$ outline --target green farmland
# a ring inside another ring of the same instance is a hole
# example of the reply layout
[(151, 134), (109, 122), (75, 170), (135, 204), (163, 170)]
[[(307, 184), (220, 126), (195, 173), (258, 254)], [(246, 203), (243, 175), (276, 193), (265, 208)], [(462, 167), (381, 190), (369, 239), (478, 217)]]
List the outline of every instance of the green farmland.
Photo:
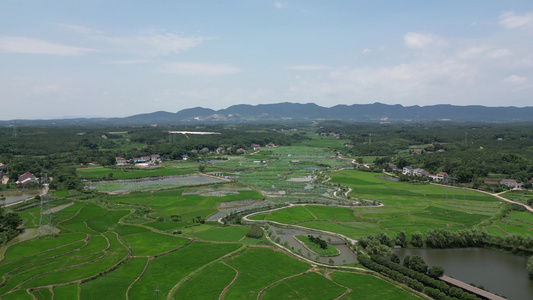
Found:
[[(331, 149), (342, 146), (343, 141), (314, 136), (296, 145), (264, 149), (251, 154), (214, 159), (206, 167), (207, 171), (228, 176), (231, 180), (218, 180), (200, 185), (193, 183), (141, 186), (135, 181), (128, 181), (132, 188), (115, 194), (101, 193), (122, 190), (117, 179), (141, 179), (197, 173), (199, 163), (188, 161), (165, 162), (162, 168), (149, 170), (102, 168), (81, 168), (76, 170), (77, 178), (95, 181), (106, 179), (100, 189), (50, 191), (53, 233), (37, 236), (40, 217), (39, 205), (14, 206), (23, 220), (24, 234), (0, 248), (0, 299), (315, 299), (428, 299), (424, 295), (404, 285), (362, 267), (358, 262), (326, 265), (277, 244), (274, 237), (266, 235), (260, 238), (247, 236), (251, 227), (244, 217), (252, 212), (251, 221), (269, 221), (340, 234), (354, 240), (381, 233), (391, 238), (404, 231), (408, 238), (415, 232), (426, 234), (427, 230), (444, 229), (452, 231), (475, 228), (489, 234), (504, 237), (515, 235), (525, 237), (533, 235), (533, 216), (526, 211), (512, 211), (500, 216), (502, 203), (489, 195), (473, 191), (430, 184), (395, 181), (380, 173), (353, 171), (352, 159), (344, 159), (332, 154)], [(321, 256), (335, 256), (339, 254), (336, 248), (321, 251), (305, 236), (296, 236), (299, 240)], [(529, 195), (520, 195), (526, 202)]]

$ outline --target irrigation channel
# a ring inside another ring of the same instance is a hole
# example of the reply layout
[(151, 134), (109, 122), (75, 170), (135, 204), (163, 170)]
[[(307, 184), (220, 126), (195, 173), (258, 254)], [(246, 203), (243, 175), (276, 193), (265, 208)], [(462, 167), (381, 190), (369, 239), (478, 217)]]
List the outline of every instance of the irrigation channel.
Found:
[(533, 299), (533, 280), (529, 279), (526, 268), (527, 257), (519, 256), (495, 250), (482, 248), (430, 249), (408, 248), (402, 249), (394, 249), (395, 253), (403, 259), (407, 255), (420, 255), (426, 262), (430, 266), (442, 266), (445, 270), (445, 275), (449, 276), (467, 283), (472, 283), (483, 286), (491, 292), (507, 297), (509, 299)]

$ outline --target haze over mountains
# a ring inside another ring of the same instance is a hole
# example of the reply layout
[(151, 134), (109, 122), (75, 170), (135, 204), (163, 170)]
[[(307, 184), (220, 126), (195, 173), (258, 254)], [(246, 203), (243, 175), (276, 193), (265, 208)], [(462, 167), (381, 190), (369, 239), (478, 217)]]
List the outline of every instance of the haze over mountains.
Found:
[(388, 105), (380, 103), (366, 104), (338, 105), (331, 107), (324, 107), (311, 103), (304, 104), (294, 103), (279, 103), (275, 104), (253, 105), (244, 104), (231, 106), (225, 109), (215, 110), (199, 107), (181, 110), (175, 113), (160, 111), (142, 114), (121, 118), (86, 118), (43, 120), (20, 120), (0, 121), (1, 126), (13, 126), (16, 122), (18, 126), (71, 126), (97, 125), (158, 125), (212, 123), (237, 123), (306, 122), (326, 120), (336, 120), (352, 122), (420, 122), (435, 121), (499, 123), (516, 122), (528, 122), (533, 121), (533, 107), (525, 107), (521, 108), (511, 107), (461, 106), (448, 105), (416, 106)]

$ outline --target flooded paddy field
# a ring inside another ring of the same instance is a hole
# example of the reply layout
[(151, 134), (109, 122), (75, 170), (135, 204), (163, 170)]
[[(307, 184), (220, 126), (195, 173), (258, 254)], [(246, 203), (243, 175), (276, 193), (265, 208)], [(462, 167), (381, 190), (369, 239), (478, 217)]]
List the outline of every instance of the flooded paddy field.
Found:
[(228, 182), (221, 178), (199, 175), (187, 175), (185, 176), (173, 176), (157, 178), (138, 179), (130, 180), (123, 180), (108, 182), (100, 182), (88, 184), (87, 188), (103, 192), (114, 193), (121, 193), (141, 191), (162, 189), (186, 186), (190, 186)]

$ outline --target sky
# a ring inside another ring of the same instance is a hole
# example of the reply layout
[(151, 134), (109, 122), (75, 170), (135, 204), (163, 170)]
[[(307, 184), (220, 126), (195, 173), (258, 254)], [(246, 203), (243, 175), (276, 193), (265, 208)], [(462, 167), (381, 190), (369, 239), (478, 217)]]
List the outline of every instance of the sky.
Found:
[(439, 1), (417, 0), (292, 0), (282, 1), (260, 0), (84, 0), (2, 0), (0, 4), (0, 120), (87, 117), (121, 117), (157, 111), (176, 112), (186, 108), (203, 107), (218, 110), (237, 104), (314, 103), (323, 106), (380, 103), (424, 106), (440, 104), (533, 107), (533, 0), (455, 0)]

